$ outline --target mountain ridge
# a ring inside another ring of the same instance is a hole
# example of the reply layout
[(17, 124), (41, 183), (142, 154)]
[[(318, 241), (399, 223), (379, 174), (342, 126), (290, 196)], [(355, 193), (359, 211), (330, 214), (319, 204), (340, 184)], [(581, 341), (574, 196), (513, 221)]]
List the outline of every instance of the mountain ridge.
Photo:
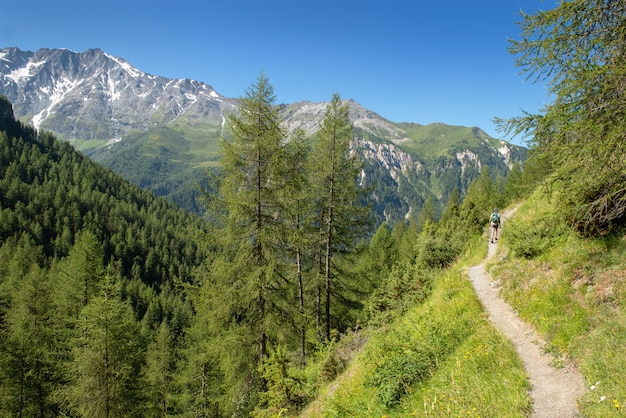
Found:
[[(43, 49), (33, 52), (12, 47), (0, 49), (0, 93), (11, 102), (17, 119), (36, 128), (50, 131), (104, 165), (113, 168), (128, 179), (195, 212), (203, 210), (194, 201), (198, 192), (194, 185), (205, 177), (204, 169), (214, 166), (219, 158), (219, 143), (226, 134), (227, 118), (237, 112), (239, 99), (222, 96), (210, 84), (188, 79), (170, 79), (141, 72), (125, 60), (98, 49), (90, 49), (82, 53), (64, 49)], [(423, 125), (408, 122), (394, 123), (350, 99), (345, 99), (354, 128), (354, 149), (363, 159), (366, 174), (385, 186), (385, 190), (377, 190), (374, 197), (382, 219), (399, 219), (418, 212), (424, 202), (430, 197), (441, 210), (452, 188), (458, 188), (462, 196), (484, 166), (488, 166), (493, 177), (506, 176), (515, 163), (525, 160), (526, 149), (491, 137), (477, 127), (458, 127), (438, 123)], [(327, 103), (306, 101), (277, 105), (286, 132), (301, 128), (313, 138), (323, 118)]]

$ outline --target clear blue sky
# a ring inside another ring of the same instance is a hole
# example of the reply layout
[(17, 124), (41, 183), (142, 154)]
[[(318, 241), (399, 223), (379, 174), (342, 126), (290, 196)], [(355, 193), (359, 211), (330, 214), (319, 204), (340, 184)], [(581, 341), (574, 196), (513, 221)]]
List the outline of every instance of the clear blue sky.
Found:
[[(530, 14), (555, 7), (557, 0), (376, 0), (184, 0), (120, 1), (93, 2), (82, 0), (4, 2), (0, 15), (0, 46), (35, 51), (40, 48), (67, 48), (79, 52), (96, 47), (126, 60), (141, 71), (170, 78), (190, 78), (208, 83), (221, 95), (240, 98), (263, 70), (269, 78), (279, 103), (290, 103), (303, 100), (328, 101), (336, 91), (343, 99), (352, 99), (393, 122), (412, 122), (424, 124), (439, 122), (455, 125), (478, 126), (494, 137), (502, 137), (492, 122), (494, 116), (511, 117), (526, 111), (536, 112), (551, 101), (544, 86), (534, 84), (521, 74), (508, 50), (508, 39), (520, 39), (520, 10)], [(522, 138), (504, 138), (520, 144)]]

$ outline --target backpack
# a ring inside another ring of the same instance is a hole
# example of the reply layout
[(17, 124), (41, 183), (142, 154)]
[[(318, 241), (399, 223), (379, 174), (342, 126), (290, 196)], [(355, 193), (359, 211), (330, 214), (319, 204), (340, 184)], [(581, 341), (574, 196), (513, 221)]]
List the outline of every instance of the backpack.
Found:
[(500, 216), (499, 214), (494, 212), (491, 216), (491, 223), (498, 225), (499, 225), (500, 221)]

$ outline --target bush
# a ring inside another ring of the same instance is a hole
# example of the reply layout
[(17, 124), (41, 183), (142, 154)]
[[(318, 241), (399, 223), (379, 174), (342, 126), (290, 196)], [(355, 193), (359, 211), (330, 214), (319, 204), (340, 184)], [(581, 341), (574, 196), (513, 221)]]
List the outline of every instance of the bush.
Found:
[(531, 259), (539, 256), (555, 244), (560, 237), (567, 233), (567, 228), (561, 214), (557, 212), (551, 212), (550, 208), (544, 207), (539, 210), (534, 216), (522, 218), (516, 218), (511, 221), (503, 232), (509, 246), (515, 255), (525, 258)]
[(409, 308), (421, 303), (429, 296), (432, 286), (432, 272), (426, 269), (420, 268), (414, 264), (405, 264), (401, 265), (395, 265), (389, 275), (385, 280), (372, 294), (365, 305), (365, 311), (367, 316), (370, 321), (374, 319), (383, 322), (390, 320), (395, 316), (404, 312)]
[(385, 361), (375, 369), (366, 381), (366, 384), (378, 388), (378, 395), (381, 401), (385, 406), (389, 407), (399, 402), (413, 384), (421, 380), (436, 367), (436, 356), (432, 349), (427, 346), (410, 349), (405, 349), (401, 352), (397, 352), (387, 357)]
[(439, 234), (423, 235), (416, 246), (417, 254), (416, 264), (428, 268), (445, 268), (450, 266), (457, 258), (464, 244), (458, 237), (450, 236), (446, 236)]

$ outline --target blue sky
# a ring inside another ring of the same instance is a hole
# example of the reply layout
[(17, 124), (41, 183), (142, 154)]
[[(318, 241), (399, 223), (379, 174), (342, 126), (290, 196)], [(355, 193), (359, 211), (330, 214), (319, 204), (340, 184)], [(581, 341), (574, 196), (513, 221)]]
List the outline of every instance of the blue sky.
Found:
[[(126, 60), (141, 71), (170, 78), (190, 78), (208, 83), (219, 93), (229, 97), (241, 97), (263, 70), (273, 84), (278, 104), (305, 100), (328, 101), (336, 91), (343, 99), (352, 99), (393, 122), (441, 123), (480, 127), (493, 137), (503, 137), (495, 128), (492, 118), (519, 116), (523, 111), (539, 112), (550, 100), (545, 86), (528, 81), (515, 65), (515, 57), (508, 52), (509, 39), (520, 39), (520, 10), (530, 14), (555, 7), (557, 0), (281, 0), (127, 1), (115, 0), (98, 3), (76, 0), (34, 1), (4, 3), (0, 17), (0, 46), (35, 51), (40, 48), (66, 48), (81, 52), (91, 48), (98, 48)], [(523, 138), (503, 138), (520, 144)]]

